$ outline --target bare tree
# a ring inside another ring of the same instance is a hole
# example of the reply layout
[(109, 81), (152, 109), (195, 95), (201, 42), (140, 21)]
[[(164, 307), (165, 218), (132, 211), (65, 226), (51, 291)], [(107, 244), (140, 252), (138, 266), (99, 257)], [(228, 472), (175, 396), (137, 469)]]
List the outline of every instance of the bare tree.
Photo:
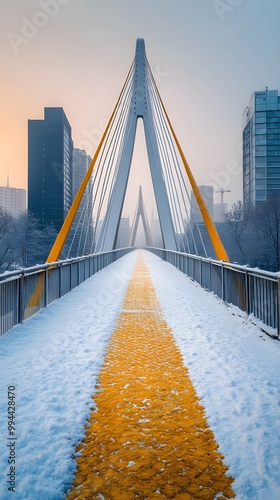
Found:
[(18, 261), (21, 266), (25, 267), (43, 263), (45, 262), (57, 234), (56, 230), (51, 225), (42, 225), (38, 219), (31, 213), (27, 212), (20, 215), (16, 220), (17, 234), (17, 242), (16, 246), (18, 251)]
[(57, 234), (55, 229), (51, 226), (43, 226), (36, 217), (29, 213), (23, 213), (16, 218), (13, 218), (12, 215), (0, 209), (0, 272), (14, 268), (28, 267), (33, 265), (40, 264), (45, 262)]
[(4, 271), (10, 268), (13, 263), (15, 257), (14, 252), (14, 243), (13, 239), (14, 229), (14, 221), (11, 215), (7, 212), (0, 208), (0, 270)]
[(261, 266), (272, 271), (276, 271), (280, 270), (280, 195), (276, 195), (268, 200), (261, 206), (258, 206), (255, 211), (254, 221), (259, 240), (262, 244), (262, 259)]
[(252, 229), (250, 224), (252, 215), (250, 210), (245, 207), (243, 203), (240, 200), (233, 204), (231, 210), (225, 214), (225, 222), (230, 238), (227, 240), (231, 241), (229, 242), (230, 250), (234, 256), (234, 260), (243, 261), (243, 263), (248, 263), (248, 253), (247, 249), (248, 243), (248, 233), (252, 233)]

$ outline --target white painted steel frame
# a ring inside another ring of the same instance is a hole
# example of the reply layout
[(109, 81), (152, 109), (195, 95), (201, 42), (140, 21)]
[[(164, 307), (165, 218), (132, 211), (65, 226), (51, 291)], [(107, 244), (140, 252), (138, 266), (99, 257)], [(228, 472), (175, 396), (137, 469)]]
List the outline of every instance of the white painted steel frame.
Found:
[(153, 126), (153, 120), (151, 104), (148, 90), (146, 73), (147, 69), (146, 63), (145, 44), (143, 39), (138, 39), (136, 45), (134, 85), (130, 107), (129, 116), (120, 163), (116, 179), (108, 205), (99, 239), (98, 239), (96, 251), (108, 251), (115, 248), (122, 211), (130, 170), (134, 146), (138, 118), (143, 118), (146, 143), (151, 174), (157, 207), (162, 235), (163, 243), (164, 247), (173, 250), (177, 250), (177, 246), (174, 229), (165, 182), (162, 169), (156, 136)]

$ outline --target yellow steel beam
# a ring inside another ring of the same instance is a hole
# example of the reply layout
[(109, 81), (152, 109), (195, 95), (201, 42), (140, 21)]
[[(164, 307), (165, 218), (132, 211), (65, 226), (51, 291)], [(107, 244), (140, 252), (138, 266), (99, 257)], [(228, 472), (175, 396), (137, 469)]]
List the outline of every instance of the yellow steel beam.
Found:
[(72, 204), (61, 228), (59, 232), (51, 250), (47, 258), (46, 263), (54, 262), (58, 260), (61, 252), (78, 209), (87, 185), (94, 168), (97, 159), (107, 134), (112, 122), (122, 96), (124, 90), (130, 75), (132, 66), (131, 67), (128, 74), (108, 123), (92, 160), (83, 180)]
[(223, 261), (230, 262), (226, 251), (221, 240), (217, 230), (207, 208), (199, 189), (185, 156), (179, 142), (171, 123), (165, 107), (162, 100), (150, 68), (151, 75), (160, 100), (162, 106), (171, 131), (179, 152), (196, 199), (212, 243), (218, 259)]

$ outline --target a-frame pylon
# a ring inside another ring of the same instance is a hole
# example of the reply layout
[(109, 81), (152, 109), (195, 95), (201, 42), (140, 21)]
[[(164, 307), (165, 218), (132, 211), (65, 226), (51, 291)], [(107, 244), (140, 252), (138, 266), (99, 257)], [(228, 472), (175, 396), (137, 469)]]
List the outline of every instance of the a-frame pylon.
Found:
[(139, 192), (136, 210), (131, 230), (131, 234), (129, 240), (129, 246), (135, 246), (137, 231), (139, 226), (140, 216), (143, 224), (145, 239), (145, 244), (149, 247), (153, 246), (152, 236), (151, 233), (146, 213), (144, 205), (143, 197), (142, 192), (142, 186), (139, 186)]
[(177, 250), (174, 228), (169, 203), (166, 186), (164, 180), (158, 146), (154, 128), (151, 124), (154, 122), (147, 81), (147, 62), (145, 50), (145, 44), (143, 39), (138, 39), (136, 43), (135, 68), (133, 82), (133, 88), (126, 131), (117, 175), (101, 230), (96, 249), (97, 252), (115, 249), (117, 238), (119, 225), (126, 191), (130, 170), (134, 146), (137, 123), (139, 117), (143, 119), (146, 143), (150, 168), (154, 191), (160, 223), (164, 247), (173, 250)]
[[(113, 181), (110, 190), (106, 213), (96, 247), (95, 252), (111, 250), (115, 248), (120, 220), (128, 181), (134, 145), (138, 117), (143, 119), (148, 156), (150, 168), (163, 242), (163, 247), (172, 250), (177, 250), (176, 239), (164, 174), (161, 162), (161, 155), (165, 153), (157, 142), (159, 124), (154, 117), (152, 103), (155, 94), (157, 97), (157, 106), (161, 107), (165, 123), (169, 130), (170, 136), (179, 153), (202, 215), (206, 227), (218, 259), (230, 262), (220, 237), (205, 204), (171, 123), (151, 72), (146, 58), (144, 40), (138, 38), (136, 46), (136, 55), (115, 106), (87, 172), (76, 195), (59, 233), (47, 258), (47, 262), (56, 262), (59, 257), (89, 180), (99, 157), (106, 147), (107, 139), (119, 108), (125, 101), (128, 106), (123, 135), (118, 148), (118, 159)], [(174, 199), (171, 211), (174, 217)], [(129, 96), (126, 102), (127, 88), (129, 88)]]

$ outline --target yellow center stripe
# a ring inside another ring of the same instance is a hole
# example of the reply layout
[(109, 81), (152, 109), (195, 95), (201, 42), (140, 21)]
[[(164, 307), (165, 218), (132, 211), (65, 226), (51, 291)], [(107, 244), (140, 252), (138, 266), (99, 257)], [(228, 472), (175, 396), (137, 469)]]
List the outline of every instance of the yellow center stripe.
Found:
[(130, 282), (116, 329), (112, 336), (103, 368), (100, 373), (97, 392), (94, 398), (96, 407), (85, 430), (85, 439), (77, 450), (82, 455), (78, 457), (76, 477), (68, 499), (143, 500), (166, 499), (187, 500), (202, 499), (209, 500), (234, 498), (235, 494), (231, 488), (232, 478), (226, 475), (227, 468), (224, 464), (212, 431), (208, 427), (203, 408), (200, 403), (172, 334), (163, 318), (147, 268), (143, 260), (139, 259)]

